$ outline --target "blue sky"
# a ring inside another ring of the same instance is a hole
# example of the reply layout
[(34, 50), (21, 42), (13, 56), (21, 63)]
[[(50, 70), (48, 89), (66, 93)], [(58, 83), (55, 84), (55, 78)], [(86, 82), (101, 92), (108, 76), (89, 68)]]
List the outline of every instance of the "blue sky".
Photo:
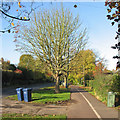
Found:
[[(105, 5), (104, 7), (104, 2), (63, 2), (63, 4), (65, 8), (69, 8), (73, 15), (76, 16), (78, 13), (83, 27), (87, 27), (88, 35), (89, 39), (88, 40), (88, 44), (87, 49), (93, 49), (93, 50), (98, 52), (100, 56), (100, 57), (104, 57), (108, 62), (107, 61), (107, 66), (109, 70), (115, 69), (117, 60), (113, 59), (112, 57), (115, 55), (117, 55), (117, 50), (115, 50), (111, 49), (111, 46), (117, 43), (117, 40), (114, 39), (116, 35), (117, 25), (117, 24), (114, 26), (111, 25), (111, 21), (107, 20), (106, 15), (107, 15), (107, 11)], [(2, 34), (2, 54), (1, 56), (6, 60), (10, 60), (11, 62), (11, 63), (15, 64), (19, 63), (20, 52), (15, 51), (15, 43), (13, 42), (14, 38), (13, 39), (14, 35), (12, 34), (4, 33), (6, 34)], [(49, 3), (44, 2), (42, 7), (45, 9), (51, 9), (51, 8), (56, 6), (60, 7), (59, 3), (54, 2), (52, 5)], [(6, 24), (4, 20), (2, 22), (2, 27), (5, 23)], [(77, 8), (72, 7), (76, 4), (77, 6)], [(41, 3), (37, 2), (37, 5)], [(0, 47), (1, 49), (1, 45)]]

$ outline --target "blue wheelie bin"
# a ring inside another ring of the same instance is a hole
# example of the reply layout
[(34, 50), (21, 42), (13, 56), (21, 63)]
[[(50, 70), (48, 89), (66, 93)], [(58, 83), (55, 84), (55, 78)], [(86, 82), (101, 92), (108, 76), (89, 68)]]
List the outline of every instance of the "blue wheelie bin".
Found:
[(25, 88), (24, 90), (23, 88), (24, 101), (26, 102), (30, 102), (32, 100), (31, 97), (31, 93), (32, 89), (30, 88)]
[(23, 93), (22, 88), (17, 88), (16, 90), (17, 92), (17, 96), (19, 101), (23, 101), (24, 97), (23, 98)]

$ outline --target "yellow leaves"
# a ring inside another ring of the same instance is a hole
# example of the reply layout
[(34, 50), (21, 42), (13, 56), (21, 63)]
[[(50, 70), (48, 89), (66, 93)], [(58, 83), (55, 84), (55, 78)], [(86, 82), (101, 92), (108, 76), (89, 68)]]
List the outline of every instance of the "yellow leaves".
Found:
[(113, 16), (114, 18), (118, 16), (116, 14), (112, 14), (112, 18)]
[(25, 16), (24, 19), (27, 19)]
[(20, 2), (18, 2), (18, 5), (21, 9), (22, 5), (21, 7)]
[(108, 13), (112, 12), (111, 11), (111, 9), (107, 9)]
[(18, 11), (18, 10), (19, 9), (15, 10)]
[(19, 7), (20, 6), (20, 2), (18, 2)]
[(14, 26), (14, 23), (12, 21), (11, 25)]

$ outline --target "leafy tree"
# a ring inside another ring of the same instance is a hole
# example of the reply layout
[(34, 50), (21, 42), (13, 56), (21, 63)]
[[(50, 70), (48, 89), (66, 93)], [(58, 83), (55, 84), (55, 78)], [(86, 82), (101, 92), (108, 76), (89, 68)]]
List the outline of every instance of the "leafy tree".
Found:
[[(24, 52), (27, 52), (32, 55), (35, 56), (47, 66), (51, 72), (52, 75), (56, 81), (56, 84), (55, 89), (56, 93), (59, 92), (59, 80), (61, 75), (66, 73), (67, 72), (67, 67), (72, 59), (76, 56), (81, 49), (83, 49), (87, 42), (86, 41), (86, 29), (84, 29), (80, 30), (81, 25), (79, 22), (79, 16), (78, 16), (74, 18), (70, 11), (66, 9), (65, 11), (63, 7), (59, 10), (57, 8), (55, 9), (51, 9), (53, 10), (39, 12), (33, 16), (30, 22), (30, 25), (25, 27), (26, 26), (21, 26), (20, 30), (17, 34), (18, 40), (17, 38), (16, 44), (18, 45), (16, 50), (20, 50)], [(20, 40), (18, 36), (20, 36)]]
[(88, 49), (89, 50), (81, 50), (76, 58), (73, 59), (73, 61), (71, 61), (70, 66), (71, 74), (72, 74), (78, 78), (75, 79), (81, 79), (82, 77), (82, 80), (87, 80), (85, 79), (89, 80), (87, 79), (92, 79), (93, 75), (93, 71), (95, 70), (95, 64), (96, 56), (93, 51)]
[(95, 71), (96, 69), (96, 74), (102, 74), (104, 69), (104, 65), (103, 65), (102, 61), (100, 61), (96, 64)]
[(2, 69), (7, 70), (9, 70), (9, 66), (10, 64), (5, 61), (3, 62), (2, 63)]
[(30, 55), (28, 54), (24, 54), (20, 57), (20, 61), (18, 65), (19, 66), (25, 68), (29, 70), (33, 70), (35, 61), (34, 62), (34, 58)]
[(10, 70), (15, 71), (16, 70), (16, 66), (14, 64), (10, 64), (10, 63), (9, 59), (8, 61), (4, 61), (4, 59), (2, 57), (1, 59), (0, 62), (1, 60), (2, 69), (5, 70)]
[(100, 59), (96, 61), (95, 71), (94, 72), (94, 76), (96, 76), (100, 74), (100, 75), (106, 73), (104, 74), (111, 73), (108, 69), (107, 71), (106, 62), (108, 61), (104, 59), (106, 58), (98, 58)]
[(10, 61), (9, 60), (5, 61), (2, 57), (1, 60), (0, 60), (2, 65), (2, 69), (6, 70), (10, 70), (15, 71), (16, 70), (16, 66), (14, 64), (10, 64)]

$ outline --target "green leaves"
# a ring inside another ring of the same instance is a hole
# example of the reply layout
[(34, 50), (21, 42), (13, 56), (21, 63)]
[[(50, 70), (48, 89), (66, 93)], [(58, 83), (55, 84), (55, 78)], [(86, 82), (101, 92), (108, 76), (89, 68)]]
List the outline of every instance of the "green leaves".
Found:
[(92, 77), (92, 74), (95, 69), (95, 55), (92, 50), (88, 50), (90, 49), (86, 50), (82, 50), (78, 53), (77, 57), (76, 57), (71, 61), (70, 66), (70, 72), (71, 70), (70, 76), (73, 75), (73, 77), (77, 79), (81, 79), (83, 76), (88, 75), (90, 77)]

